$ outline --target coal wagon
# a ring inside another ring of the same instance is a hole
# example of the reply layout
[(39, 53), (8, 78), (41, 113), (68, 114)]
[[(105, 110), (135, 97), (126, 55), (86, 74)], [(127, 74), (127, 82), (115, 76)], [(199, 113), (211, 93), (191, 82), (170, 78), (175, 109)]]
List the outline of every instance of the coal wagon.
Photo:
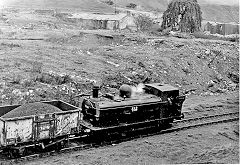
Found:
[[(18, 156), (25, 155), (27, 151), (34, 150), (42, 150), (50, 147), (56, 144), (61, 144), (68, 140), (69, 135), (76, 134), (81, 131), (79, 126), (80, 122), (81, 114), (80, 108), (74, 106), (62, 101), (47, 101), (42, 103), (50, 104), (60, 109), (61, 112), (33, 115), (20, 117), (6, 118), (0, 117), (0, 147), (4, 153), (8, 153), (10, 157), (14, 157)], [(4, 106), (0, 107), (0, 116), (2, 116), (7, 113), (22, 105), (12, 105), (10, 106)]]

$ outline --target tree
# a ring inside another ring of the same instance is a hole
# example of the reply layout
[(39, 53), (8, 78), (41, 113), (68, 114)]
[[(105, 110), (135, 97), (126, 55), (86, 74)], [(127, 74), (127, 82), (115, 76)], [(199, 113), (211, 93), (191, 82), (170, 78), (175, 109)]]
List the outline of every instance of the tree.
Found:
[(126, 7), (131, 8), (133, 8), (133, 9), (137, 7), (137, 5), (133, 3), (128, 4)]
[(153, 20), (148, 16), (144, 14), (141, 14), (137, 15), (135, 18), (134, 16), (134, 21), (136, 25), (138, 30), (143, 31), (149, 30), (152, 26), (153, 24)]
[(161, 27), (163, 29), (171, 28), (173, 30), (179, 30), (182, 32), (190, 32), (192, 33), (196, 31), (200, 31), (201, 28), (202, 14), (200, 7), (200, 6), (197, 1), (198, 0), (173, 0), (168, 6), (167, 10), (163, 13), (163, 21)]

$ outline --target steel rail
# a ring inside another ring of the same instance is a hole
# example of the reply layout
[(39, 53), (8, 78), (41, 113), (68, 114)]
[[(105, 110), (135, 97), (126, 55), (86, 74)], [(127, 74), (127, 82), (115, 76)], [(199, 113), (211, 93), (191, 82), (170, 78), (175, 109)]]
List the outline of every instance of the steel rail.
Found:
[(123, 142), (124, 142), (138, 138), (142, 138), (150, 136), (157, 135), (174, 132), (187, 129), (198, 127), (215, 124), (222, 123), (230, 122), (239, 120), (239, 112), (231, 112), (233, 113), (228, 113), (220, 114), (209, 116), (199, 117), (181, 120), (173, 122), (173, 127), (166, 129), (158, 131), (156, 131), (152, 133), (136, 135), (130, 137), (126, 137), (113, 140), (109, 141), (104, 141), (100, 143), (95, 143), (83, 144), (76, 146), (72, 147), (64, 148), (59, 151), (53, 151), (42, 153), (30, 155), (14, 159), (5, 159), (5, 162), (12, 163), (17, 163), (22, 161), (26, 161), (33, 160), (37, 158), (47, 157), (51, 155), (57, 155), (55, 154), (70, 152), (80, 150), (95, 148), (110, 145), (117, 144)]

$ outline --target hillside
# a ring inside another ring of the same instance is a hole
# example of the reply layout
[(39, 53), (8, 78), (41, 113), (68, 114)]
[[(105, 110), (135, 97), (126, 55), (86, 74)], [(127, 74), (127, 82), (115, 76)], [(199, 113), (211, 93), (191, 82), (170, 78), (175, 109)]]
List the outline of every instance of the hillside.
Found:
[(3, 0), (4, 1), (0, 2), (0, 8), (1, 6), (1, 5), (5, 7), (20, 7), (27, 8), (54, 9), (67, 9), (73, 11), (82, 11), (86, 12), (105, 13), (113, 13), (114, 11), (115, 10), (111, 7), (105, 4), (100, 2), (97, 0), (33, 0)]
[[(208, 21), (225, 22), (238, 22), (239, 18), (239, 9), (238, 5), (233, 5), (235, 1), (236, 0), (231, 0), (230, 2), (227, 6), (225, 2), (224, 2), (212, 0), (208, 1), (204, 0), (198, 0), (199, 3), (201, 7), (203, 14), (203, 19)], [(116, 0), (117, 5), (121, 7), (126, 7), (129, 3), (133, 3), (138, 5), (140, 9), (151, 11), (149, 10), (156, 10), (162, 12), (166, 11), (167, 5), (169, 0), (147, 0), (149, 1), (143, 0), (130, 0), (132, 1), (126, 0)]]
[(239, 22), (239, 7), (235, 6), (217, 5), (201, 5), (201, 10), (202, 8), (203, 15), (202, 15), (205, 20), (213, 21), (218, 22)]
[[(9, 7), (37, 8), (46, 9), (52, 8), (61, 9), (67, 9), (72, 11), (70, 12), (77, 11), (91, 12), (100, 13), (114, 13), (114, 5), (112, 6), (102, 3), (107, 0), (33, 0), (35, 1), (29, 0), (1, 0), (0, 6)], [(198, 0), (199, 4), (200, 3), (203, 14), (203, 19), (208, 21), (225, 22), (238, 22), (239, 18), (239, 8), (236, 4), (234, 7), (233, 5), (236, 0), (229, 1), (229, 5), (233, 6), (227, 6), (226, 3), (219, 4), (221, 1), (212, 0), (208, 1), (204, 0)], [(114, 0), (114, 3), (116, 3), (117, 7), (126, 7), (129, 3), (133, 3), (137, 5), (137, 10), (156, 11), (163, 12), (165, 11), (170, 0), (130, 0), (132, 1), (126, 0)]]

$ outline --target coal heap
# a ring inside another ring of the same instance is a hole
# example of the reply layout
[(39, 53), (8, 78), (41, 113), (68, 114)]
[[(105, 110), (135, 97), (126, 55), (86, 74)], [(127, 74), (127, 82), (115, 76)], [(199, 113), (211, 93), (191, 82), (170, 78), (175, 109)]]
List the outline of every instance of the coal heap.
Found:
[(40, 103), (38, 102), (36, 103), (30, 103), (22, 105), (3, 115), (2, 118), (10, 118), (19, 117), (35, 115), (45, 114), (49, 113), (62, 112), (62, 110), (52, 105), (44, 103)]

